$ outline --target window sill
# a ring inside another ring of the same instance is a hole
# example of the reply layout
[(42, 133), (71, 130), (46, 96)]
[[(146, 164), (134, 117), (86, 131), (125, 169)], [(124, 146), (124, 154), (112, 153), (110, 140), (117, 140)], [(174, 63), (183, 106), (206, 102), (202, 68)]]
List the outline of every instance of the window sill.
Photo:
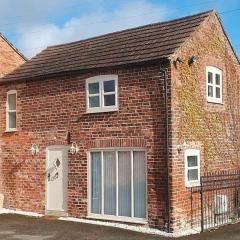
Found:
[(5, 133), (12, 133), (17, 132), (17, 129), (13, 129), (9, 130), (5, 130)]
[(186, 183), (186, 188), (196, 187), (200, 187), (201, 186), (200, 182), (193, 182), (191, 183)]
[(141, 224), (147, 224), (147, 219), (136, 218), (126, 217), (115, 216), (107, 215), (93, 214), (91, 214), (86, 217), (89, 219), (93, 219), (104, 220), (120, 222), (125, 222)]
[(223, 102), (221, 101), (216, 100), (212, 99), (207, 99), (207, 103), (215, 104), (222, 105), (223, 105)]
[(104, 108), (100, 109), (91, 109), (93, 110), (88, 109), (85, 114), (100, 113), (112, 112), (116, 112), (120, 109), (116, 108)]

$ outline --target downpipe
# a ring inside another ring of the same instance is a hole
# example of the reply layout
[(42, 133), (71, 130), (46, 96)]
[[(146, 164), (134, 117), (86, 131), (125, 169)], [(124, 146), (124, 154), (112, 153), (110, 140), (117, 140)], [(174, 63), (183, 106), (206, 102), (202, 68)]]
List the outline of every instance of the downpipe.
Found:
[(166, 152), (167, 170), (166, 174), (167, 176), (167, 202), (166, 200), (167, 212), (168, 216), (167, 217), (168, 221), (167, 222), (167, 232), (170, 233), (170, 221), (171, 217), (170, 202), (170, 174), (169, 151), (169, 115), (168, 110), (169, 112), (168, 101), (168, 85), (167, 74), (167, 70), (161, 66), (160, 67), (160, 73), (162, 73), (164, 80), (164, 95), (165, 113), (165, 144)]

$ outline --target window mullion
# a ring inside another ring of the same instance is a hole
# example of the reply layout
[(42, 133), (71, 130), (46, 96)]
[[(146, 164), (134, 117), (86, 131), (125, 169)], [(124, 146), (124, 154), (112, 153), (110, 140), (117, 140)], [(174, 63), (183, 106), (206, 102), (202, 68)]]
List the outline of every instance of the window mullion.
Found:
[(223, 85), (222, 80), (222, 75), (220, 75), (220, 98), (222, 101), (223, 90), (222, 85), (223, 87), (222, 83)]
[(133, 174), (133, 151), (131, 151), (131, 217), (134, 217), (134, 189)]
[(195, 167), (188, 167), (189, 171), (190, 170), (198, 169), (198, 166), (193, 166)]
[(101, 186), (102, 184), (101, 191), (102, 189), (101, 194), (102, 194), (101, 199), (102, 199), (101, 204), (102, 202), (101, 207), (101, 214), (104, 214), (104, 166), (103, 155), (103, 151), (101, 151), (101, 174), (102, 172), (101, 179)]
[(116, 151), (116, 216), (118, 216), (118, 174), (119, 176), (118, 171), (118, 151)]
[(89, 96), (90, 98), (89, 87), (89, 83), (86, 84), (87, 88), (86, 90), (87, 98), (87, 109), (88, 109), (90, 105)]
[(97, 94), (89, 94), (88, 97), (89, 97), (99, 96), (99, 93), (95, 93)]
[(103, 92), (104, 94), (103, 87), (103, 81), (101, 81), (99, 82), (100, 92), (100, 107), (103, 108), (104, 106), (104, 99), (102, 98), (104, 98), (103, 94), (104, 96)]
[(216, 81), (216, 73), (214, 73), (213, 76), (214, 76), (213, 79), (213, 95), (214, 99), (217, 99), (216, 94), (216, 86), (217, 88)]
[(105, 92), (107, 93), (104, 92), (103, 94), (104, 96), (109, 95), (114, 95), (116, 93), (114, 92)]

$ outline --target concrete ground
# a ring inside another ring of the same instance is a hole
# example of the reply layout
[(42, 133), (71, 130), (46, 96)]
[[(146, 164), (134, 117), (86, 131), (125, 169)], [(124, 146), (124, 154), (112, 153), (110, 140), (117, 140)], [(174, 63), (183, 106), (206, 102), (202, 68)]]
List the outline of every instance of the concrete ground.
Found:
[[(26, 217), (18, 215), (4, 214), (6, 215), (0, 215), (0, 239), (7, 240), (11, 239), (22, 240), (76, 240), (140, 240), (171, 240), (171, 238), (166, 238), (158, 236), (149, 235), (116, 228), (99, 226), (87, 224), (54, 220), (49, 220), (36, 218)], [(201, 234), (178, 238), (178, 240), (226, 240), (240, 240), (240, 224), (229, 225), (212, 232), (206, 232)]]

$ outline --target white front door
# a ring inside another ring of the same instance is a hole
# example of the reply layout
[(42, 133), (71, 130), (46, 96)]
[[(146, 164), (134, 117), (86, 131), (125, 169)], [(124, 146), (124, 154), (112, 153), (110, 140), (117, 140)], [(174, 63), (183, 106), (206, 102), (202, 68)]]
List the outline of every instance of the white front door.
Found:
[(47, 211), (62, 211), (66, 212), (67, 210), (67, 196), (68, 174), (68, 151), (67, 147), (63, 146), (52, 146), (47, 148), (47, 169), (46, 173), (47, 191)]

